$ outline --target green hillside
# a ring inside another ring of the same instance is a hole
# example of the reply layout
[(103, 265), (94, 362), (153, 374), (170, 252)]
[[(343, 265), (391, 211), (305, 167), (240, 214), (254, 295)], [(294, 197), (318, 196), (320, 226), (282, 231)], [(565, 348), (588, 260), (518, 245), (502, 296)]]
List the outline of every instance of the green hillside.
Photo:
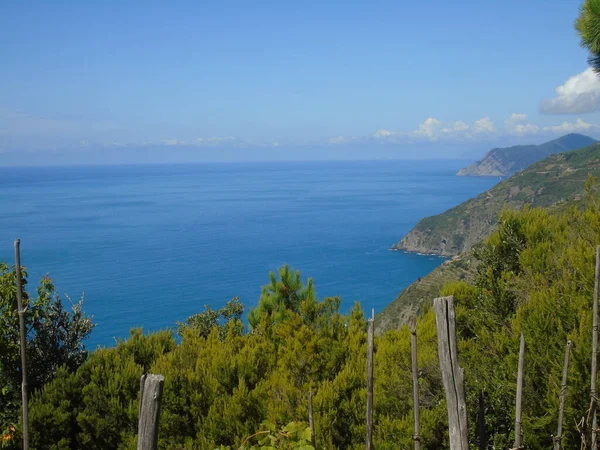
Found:
[(380, 334), (388, 330), (395, 330), (408, 323), (421, 314), (430, 307), (433, 298), (438, 297), (443, 287), (447, 283), (462, 280), (468, 282), (472, 282), (476, 274), (476, 269), (478, 262), (470, 251), (456, 256), (442, 264), (427, 275), (416, 280), (399, 294), (396, 299), (384, 308), (377, 316), (375, 327), (376, 332)]
[(600, 176), (600, 144), (595, 144), (583, 149), (554, 155), (536, 163), (507, 179), (473, 199), (467, 201), (439, 215), (424, 218), (399, 242), (391, 248), (398, 250), (452, 256), (469, 249), (489, 236), (496, 226), (498, 215), (504, 207), (513, 210), (521, 209), (525, 204), (546, 207), (577, 200), (581, 197), (588, 174)]
[[(76, 367), (47, 368), (47, 381), (32, 393), (30, 404), (31, 449), (136, 449), (141, 375), (147, 372), (165, 377), (158, 433), (158, 448), (167, 450), (196, 449), (200, 450), (265, 448), (264, 441), (276, 449), (310, 448), (307, 430), (309, 392), (313, 400), (316, 449), (365, 449), (365, 421), (367, 374), (367, 319), (357, 303), (347, 315), (340, 312), (340, 298), (317, 299), (312, 282), (302, 283), (300, 275), (284, 266), (264, 287), (249, 330), (241, 320), (243, 306), (235, 299), (216, 312), (209, 308), (178, 325), (178, 337), (170, 330), (146, 334), (134, 329), (129, 339), (120, 341), (112, 348), (98, 348)], [(477, 250), (479, 262), (471, 279), (445, 284), (440, 293), (454, 296), (460, 365), (464, 370), (470, 448), (511, 448), (514, 441), (515, 379), (521, 332), (526, 344), (525, 382), (523, 389), (523, 449), (540, 450), (552, 448), (557, 421), (565, 343), (572, 341), (572, 362), (566, 394), (561, 449), (590, 448), (591, 424), (581, 420), (589, 409), (592, 311), (596, 243), (600, 242), (600, 212), (597, 198), (586, 196), (587, 208), (550, 211), (540, 208), (525, 208), (520, 212), (505, 211), (497, 231)], [(413, 398), (411, 370), (411, 336), (408, 326), (380, 333), (374, 340), (373, 444), (378, 450), (413, 449)], [(416, 321), (419, 375), (420, 441), (424, 450), (449, 449), (447, 410), (440, 369), (435, 315), (427, 306)], [(0, 401), (0, 428), (5, 449), (20, 449), (18, 422), (20, 382), (8, 378), (3, 370), (1, 394), (12, 402)], [(454, 276), (473, 269), (470, 261), (462, 256), (444, 265), (439, 273)], [(0, 276), (0, 290), (7, 305), (13, 303), (13, 274), (6, 265)], [(8, 345), (1, 356), (3, 367), (18, 367), (18, 345)], [(15, 314), (5, 318), (13, 325), (0, 330), (17, 329)], [(434, 285), (424, 281), (421, 285), (425, 291)], [(286, 431), (290, 426), (305, 438)], [(477, 421), (482, 410), (485, 421)], [(18, 339), (8, 336), (10, 344)]]
[(497, 148), (490, 151), (480, 160), (459, 171), (456, 175), (463, 176), (509, 176), (526, 168), (536, 162), (553, 154), (576, 150), (594, 144), (595, 140), (587, 136), (579, 134), (568, 134), (557, 139), (538, 145), (523, 145), (506, 148)]

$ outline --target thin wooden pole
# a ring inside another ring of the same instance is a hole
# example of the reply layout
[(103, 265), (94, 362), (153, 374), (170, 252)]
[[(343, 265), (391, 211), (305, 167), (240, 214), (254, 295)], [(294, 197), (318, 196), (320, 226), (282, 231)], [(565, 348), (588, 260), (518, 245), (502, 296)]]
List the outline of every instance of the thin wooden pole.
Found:
[(312, 390), (309, 390), (308, 399), (309, 424), (310, 429), (311, 433), (311, 442), (314, 449), (316, 450), (316, 437), (314, 419), (313, 407), (312, 396)]
[(366, 450), (372, 450), (373, 446), (373, 363), (374, 341), (374, 308), (372, 311), (372, 317), (368, 321), (367, 361), (367, 410), (366, 419), (367, 423), (366, 438)]
[(591, 448), (595, 449), (597, 445), (597, 398), (596, 394), (597, 376), (597, 363), (598, 341), (598, 287), (600, 271), (600, 244), (596, 249), (596, 258), (593, 305), (592, 353), (591, 372), (590, 406), (590, 412), (592, 419)]
[(439, 359), (445, 393), (448, 414), (450, 450), (469, 450), (466, 404), (464, 386), (464, 370), (458, 365), (458, 351), (456, 337), (455, 313), (453, 301), (453, 296), (435, 298), (433, 304), (436, 317)]
[(23, 437), (23, 450), (29, 450), (29, 434), (28, 411), (28, 388), (27, 375), (26, 352), (26, 342), (25, 315), (26, 309), (23, 305), (22, 292), (21, 261), (20, 260), (20, 239), (16, 239), (14, 243), (16, 272), (17, 304), (19, 320), (20, 334), (21, 371), (22, 373), (22, 415)]
[(419, 398), (418, 368), (417, 353), (417, 345), (416, 322), (414, 322), (411, 327), (411, 353), (412, 369), (413, 391), (413, 400), (414, 422), (414, 450), (420, 450), (420, 421)]
[(140, 400), (141, 404), (138, 428), (138, 439), (137, 450), (158, 450), (158, 431), (160, 411), (164, 381), (164, 377), (161, 375), (147, 374), (149, 375), (142, 375), (143, 385), (143, 389)]
[(513, 447), (515, 449), (520, 449), (522, 444), (522, 401), (523, 379), (524, 358), (525, 346), (524, 336), (521, 332), (520, 339), (520, 345), (518, 365), (517, 384), (516, 403), (515, 426), (515, 439)]
[(147, 377), (147, 373), (145, 373), (141, 376), (140, 381), (140, 400), (139, 405), (138, 418), (141, 417), (142, 413), (142, 409), (144, 393), (145, 381)]
[(568, 370), (570, 358), (571, 340), (567, 341), (563, 370), (561, 388), (560, 393), (558, 422), (557, 433), (554, 439), (554, 450), (561, 450), (562, 432), (564, 409), (565, 404), (566, 394), (568, 379)]

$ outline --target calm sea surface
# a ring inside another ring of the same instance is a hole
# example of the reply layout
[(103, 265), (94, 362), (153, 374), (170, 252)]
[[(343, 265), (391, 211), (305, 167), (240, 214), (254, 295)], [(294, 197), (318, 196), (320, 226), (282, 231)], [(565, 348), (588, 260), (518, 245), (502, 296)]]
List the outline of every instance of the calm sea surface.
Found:
[(382, 162), (272, 163), (20, 168), (0, 168), (0, 260), (13, 262), (13, 239), (22, 239), (22, 260), (30, 275), (30, 293), (42, 275), (49, 272), (61, 296), (69, 295), (75, 301), (85, 292), (85, 309), (98, 324), (89, 341), (90, 347), (114, 344), (114, 338), (127, 337), (129, 328), (142, 325), (146, 331), (169, 327), (202, 309), (204, 304), (217, 308), (236, 295), (248, 308), (257, 304), (261, 285), (268, 283), (268, 273), (287, 262), (305, 277), (313, 277), (319, 297), (341, 295), (343, 310), (348, 310), (356, 300), (378, 312), (417, 277), (425, 275), (442, 262), (441, 258), (393, 252), (388, 249), (425, 216), (439, 213), (491, 187), (498, 179), (453, 176), (464, 163), (453, 161), (420, 162), (388, 161)]

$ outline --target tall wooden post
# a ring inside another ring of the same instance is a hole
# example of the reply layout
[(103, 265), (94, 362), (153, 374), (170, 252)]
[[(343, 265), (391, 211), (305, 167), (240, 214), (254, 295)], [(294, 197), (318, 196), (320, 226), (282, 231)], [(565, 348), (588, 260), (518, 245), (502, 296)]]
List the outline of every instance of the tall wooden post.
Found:
[(366, 450), (372, 450), (373, 446), (373, 372), (374, 334), (374, 308), (372, 311), (372, 317), (368, 321), (367, 359), (367, 398), (366, 429)]
[(308, 399), (309, 426), (311, 433), (311, 442), (314, 449), (316, 450), (316, 437), (314, 419), (313, 407), (312, 396), (312, 390), (309, 390)]
[(21, 369), (22, 375), (22, 415), (23, 437), (23, 450), (29, 450), (29, 435), (28, 412), (28, 388), (27, 375), (26, 352), (26, 342), (25, 315), (26, 309), (23, 305), (22, 290), (21, 264), (20, 259), (20, 239), (16, 239), (14, 243), (15, 257), (16, 281), (16, 290), (18, 314), (19, 318), (20, 336)]
[(515, 423), (515, 439), (513, 447), (515, 449), (520, 449), (522, 442), (522, 400), (523, 378), (524, 357), (525, 347), (524, 335), (521, 332), (520, 339), (520, 345), (518, 366), (517, 381), (516, 406)]
[(566, 394), (568, 379), (568, 370), (570, 358), (571, 341), (567, 341), (564, 363), (563, 370), (561, 388), (560, 392), (558, 420), (557, 433), (554, 439), (554, 450), (561, 450), (562, 432), (563, 419)]
[(416, 323), (415, 321), (411, 327), (411, 353), (412, 369), (413, 391), (414, 428), (414, 450), (420, 450), (420, 421), (419, 398), (418, 370), (417, 353), (417, 346)]
[(142, 375), (141, 382), (140, 409), (138, 428), (138, 439), (137, 450), (158, 450), (158, 431), (160, 411), (164, 381), (164, 377), (161, 375), (147, 374), (149, 375)]
[(593, 318), (592, 341), (591, 383), (590, 396), (590, 412), (592, 419), (591, 448), (595, 449), (597, 445), (597, 399), (596, 395), (597, 373), (598, 334), (598, 287), (600, 271), (600, 244), (596, 249), (596, 258), (593, 305)]
[(438, 344), (438, 351), (447, 406), (449, 426), (449, 434), (450, 450), (469, 450), (466, 404), (464, 386), (464, 371), (458, 364), (455, 317), (453, 296), (435, 298), (433, 304), (436, 317)]

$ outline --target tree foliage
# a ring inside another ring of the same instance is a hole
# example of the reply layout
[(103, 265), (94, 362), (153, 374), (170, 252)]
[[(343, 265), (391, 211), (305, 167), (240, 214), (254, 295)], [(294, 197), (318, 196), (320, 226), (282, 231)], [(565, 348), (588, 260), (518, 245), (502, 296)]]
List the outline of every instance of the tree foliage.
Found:
[[(26, 270), (22, 268), (23, 290), (23, 300), (26, 311), (26, 318), (28, 377), (29, 390), (35, 392), (55, 377), (61, 367), (68, 372), (74, 372), (85, 360), (88, 354), (83, 341), (88, 337), (94, 326), (91, 320), (82, 310), (83, 297), (79, 302), (72, 304), (70, 313), (55, 292), (53, 282), (48, 276), (43, 277), (37, 289), (37, 295), (33, 298), (24, 290), (27, 283)], [(0, 263), (0, 435), (5, 445), (12, 445), (18, 430), (18, 414), (20, 407), (21, 376), (19, 326), (16, 295), (16, 271), (4, 263)]]
[(270, 283), (262, 287), (262, 293), (257, 306), (249, 312), (248, 321), (251, 327), (254, 328), (258, 326), (260, 320), (265, 319), (271, 322), (276, 322), (284, 320), (287, 314), (299, 312), (301, 307), (306, 308), (317, 304), (312, 279), (309, 279), (306, 286), (302, 283), (299, 271), (291, 270), (287, 264), (278, 270), (279, 280), (274, 272), (270, 272)]
[(227, 332), (227, 324), (231, 321), (239, 321), (242, 317), (244, 310), (243, 304), (239, 301), (239, 297), (235, 297), (230, 300), (221, 308), (217, 310), (213, 310), (210, 306), (205, 305), (205, 311), (191, 316), (186, 319), (185, 323), (178, 323), (178, 334), (184, 334), (186, 329), (191, 328), (198, 332), (201, 336), (206, 337), (210, 334), (213, 328), (218, 328), (220, 337), (224, 338)]
[[(308, 392), (312, 390), (317, 446), (324, 449), (358, 449), (364, 447), (366, 392), (366, 319), (358, 303), (346, 314), (341, 314), (339, 297), (317, 300), (311, 280), (304, 284), (299, 273), (285, 266), (269, 278), (247, 329), (241, 319), (242, 306), (235, 299), (218, 311), (208, 309), (179, 326), (179, 342), (170, 330), (145, 335), (138, 329), (114, 348), (97, 349), (78, 370), (59, 369), (55, 378), (36, 393), (31, 401), (32, 440), (37, 448), (77, 449), (135, 448), (140, 376), (148, 371), (166, 376), (159, 434), (160, 449), (273, 448), (309, 448), (305, 425), (290, 425), (308, 421)], [(455, 296), (460, 365), (464, 367), (471, 443), (477, 445), (480, 439), (475, 427), (481, 397), (485, 411), (484, 431), (487, 448), (509, 448), (514, 440), (514, 404), (520, 332), (525, 334), (526, 346), (523, 421), (525, 449), (551, 449), (556, 428), (564, 347), (569, 339), (573, 344), (562, 444), (566, 450), (581, 448), (581, 432), (589, 437), (591, 425), (585, 421), (588, 406), (591, 348), (592, 301), (596, 244), (600, 241), (600, 215), (593, 178), (588, 181), (586, 208), (576, 207), (550, 211), (533, 208), (502, 212), (497, 230), (476, 252), (480, 261), (475, 282), (457, 281), (446, 285), (440, 294)], [(374, 443), (377, 449), (410, 449), (413, 444), (412, 390), (409, 331), (406, 327), (375, 337)], [(428, 308), (417, 321), (422, 449), (448, 448), (446, 408), (439, 366), (434, 313)]]
[(581, 38), (581, 45), (589, 50), (590, 54), (588, 61), (596, 72), (600, 72), (600, 0), (585, 0), (580, 8), (580, 15), (576, 21), (575, 26)]

